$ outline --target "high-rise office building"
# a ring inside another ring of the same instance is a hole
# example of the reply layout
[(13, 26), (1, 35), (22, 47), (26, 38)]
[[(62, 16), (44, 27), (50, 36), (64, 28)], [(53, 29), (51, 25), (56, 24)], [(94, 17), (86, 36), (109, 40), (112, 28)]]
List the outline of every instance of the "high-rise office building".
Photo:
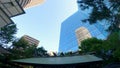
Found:
[(27, 41), (30, 45), (34, 45), (38, 46), (39, 42), (40, 41), (36, 39), (27, 35), (25, 35), (21, 38)]
[(19, 4), (18, 1), (14, 0), (0, 0), (0, 28), (8, 24), (13, 23), (13, 21), (11, 20), (11, 16), (12, 17), (25, 13), (23, 9)]
[[(57, 51), (61, 52), (76, 51), (78, 50), (78, 46), (80, 45), (82, 40), (93, 37), (95, 37), (99, 39), (106, 39), (109, 33), (105, 30), (108, 28), (108, 27), (104, 21), (102, 23), (98, 22), (94, 24), (92, 24), (92, 25), (87, 22), (85, 23), (86, 22), (82, 22), (82, 20), (88, 18), (88, 14), (85, 14), (88, 12), (82, 11), (80, 10), (82, 9), (78, 9), (78, 11), (76, 12), (68, 18), (63, 22), (62, 21), (61, 28), (60, 37), (59, 46), (59, 50)], [(88, 11), (90, 11), (89, 9)]]
[(44, 0), (0, 0), (0, 28), (12, 23), (15, 23), (11, 20), (11, 16), (12, 17), (23, 14), (25, 13), (23, 9), (23, 8), (27, 8), (40, 4), (44, 2)]
[(24, 8), (28, 8), (42, 3), (46, 0), (18, 0), (19, 4)]
[(79, 46), (81, 43), (81, 41), (85, 40), (83, 39), (91, 38), (92, 37), (90, 33), (87, 28), (83, 27), (81, 27), (77, 29), (76, 28), (75, 32), (78, 44)]

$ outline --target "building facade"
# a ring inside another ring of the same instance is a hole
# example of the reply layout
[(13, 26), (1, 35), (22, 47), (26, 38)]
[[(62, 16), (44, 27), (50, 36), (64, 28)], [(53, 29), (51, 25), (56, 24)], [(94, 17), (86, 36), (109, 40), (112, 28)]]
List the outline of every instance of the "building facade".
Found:
[(78, 44), (79, 45), (81, 45), (81, 41), (85, 40), (83, 39), (91, 38), (92, 37), (90, 33), (87, 28), (83, 27), (81, 27), (77, 29), (76, 28), (75, 32)]
[(38, 46), (39, 42), (40, 41), (27, 35), (25, 35), (21, 38), (27, 41), (30, 45), (34, 45)]
[(28, 8), (42, 3), (46, 0), (18, 0), (19, 4), (24, 8)]
[(78, 50), (78, 46), (80, 46), (81, 41), (88, 38), (95, 37), (99, 39), (106, 39), (109, 33), (105, 30), (108, 28), (108, 27), (105, 22), (104, 20), (102, 23), (98, 22), (94, 24), (89, 24), (88, 22), (84, 23), (86, 22), (82, 22), (82, 20), (88, 18), (88, 16), (87, 12), (83, 11), (82, 12), (79, 8), (77, 12), (76, 12), (68, 18), (63, 22), (62, 21), (61, 28), (60, 36), (59, 45), (59, 50), (57, 51), (61, 52), (76, 51)]
[(0, 28), (12, 23), (14, 22), (11, 20), (11, 16), (12, 17), (23, 14), (25, 13), (23, 9), (18, 2), (19, 1), (13, 0), (0, 0)]
[(44, 0), (0, 0), (0, 28), (12, 23), (14, 23), (11, 19), (11, 17), (17, 16), (25, 13), (23, 9), (23, 8), (27, 8), (40, 4), (44, 2)]

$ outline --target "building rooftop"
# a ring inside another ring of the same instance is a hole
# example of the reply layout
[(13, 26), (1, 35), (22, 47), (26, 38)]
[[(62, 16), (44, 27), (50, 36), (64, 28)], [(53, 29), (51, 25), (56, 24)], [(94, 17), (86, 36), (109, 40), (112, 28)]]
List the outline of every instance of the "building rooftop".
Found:
[(71, 64), (84, 63), (93, 62), (102, 61), (102, 59), (94, 56), (92, 55), (84, 55), (80, 56), (74, 56), (60, 57), (45, 57), (47, 58), (43, 57), (35, 58), (21, 59), (17, 60), (13, 60), (13, 62), (18, 63), (31, 64), (41, 64), (45, 65), (43, 64), (48, 65), (58, 65), (67, 64)]

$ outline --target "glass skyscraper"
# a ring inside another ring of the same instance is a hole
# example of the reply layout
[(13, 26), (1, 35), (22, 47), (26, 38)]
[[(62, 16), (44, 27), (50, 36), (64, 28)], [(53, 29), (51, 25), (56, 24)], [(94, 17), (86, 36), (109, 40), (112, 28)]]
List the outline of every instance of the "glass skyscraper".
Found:
[[(88, 22), (84, 23), (86, 22), (82, 22), (82, 20), (88, 18), (88, 14), (86, 13), (89, 13), (85, 11), (81, 11), (79, 8), (78, 11), (72, 15), (63, 22), (62, 21), (61, 28), (60, 37), (59, 46), (59, 50), (57, 51), (61, 52), (76, 51), (78, 50), (78, 46), (80, 45), (80, 41), (81, 41), (87, 38), (94, 37), (98, 38), (99, 39), (106, 39), (109, 33), (105, 30), (108, 28), (108, 24), (105, 23), (105, 21), (94, 23), (96, 24), (89, 24)], [(91, 12), (88, 10), (87, 10), (87, 11)]]

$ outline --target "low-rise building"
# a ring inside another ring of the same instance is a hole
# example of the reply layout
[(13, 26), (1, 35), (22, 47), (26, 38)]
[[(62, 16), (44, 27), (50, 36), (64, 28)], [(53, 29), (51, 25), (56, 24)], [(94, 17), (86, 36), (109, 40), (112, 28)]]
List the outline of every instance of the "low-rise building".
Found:
[(21, 38), (27, 41), (30, 45), (34, 45), (38, 46), (39, 42), (40, 41), (36, 39), (27, 35), (25, 35)]

